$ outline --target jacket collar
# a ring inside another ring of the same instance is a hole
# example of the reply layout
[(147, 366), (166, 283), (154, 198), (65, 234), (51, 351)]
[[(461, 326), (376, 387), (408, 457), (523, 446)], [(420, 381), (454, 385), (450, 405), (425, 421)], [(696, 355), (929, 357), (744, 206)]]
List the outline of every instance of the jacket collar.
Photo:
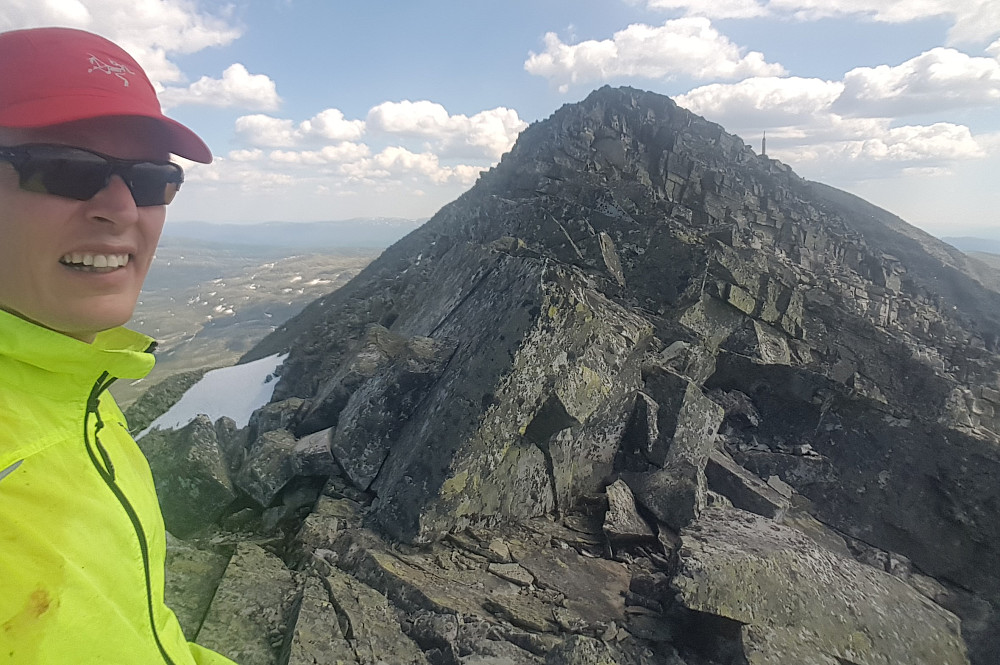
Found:
[(0, 310), (0, 355), (58, 374), (68, 374), (92, 381), (95, 373), (106, 371), (113, 377), (135, 379), (145, 377), (155, 364), (151, 350), (155, 343), (150, 337), (119, 327), (99, 333), (91, 345), (63, 334), (45, 328), (4, 311)]

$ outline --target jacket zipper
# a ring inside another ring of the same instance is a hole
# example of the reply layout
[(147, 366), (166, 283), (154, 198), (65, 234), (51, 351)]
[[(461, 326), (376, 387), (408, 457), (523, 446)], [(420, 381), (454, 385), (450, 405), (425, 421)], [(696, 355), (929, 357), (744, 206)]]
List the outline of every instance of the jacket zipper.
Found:
[[(166, 665), (176, 665), (164, 648), (157, 630), (154, 613), (148, 544), (143, 527), (136, 511), (115, 480), (115, 470), (109, 455), (99, 440), (98, 434), (104, 425), (99, 412), (99, 400), (101, 395), (116, 379), (106, 371), (101, 374), (88, 397), (84, 421), (84, 440), (87, 452), (94, 466), (125, 511), (131, 522), (141, 550), (145, 580), (147, 610), (150, 628), (156, 644)], [(94, 432), (94, 445), (91, 444), (88, 428), (90, 414), (96, 417)]]

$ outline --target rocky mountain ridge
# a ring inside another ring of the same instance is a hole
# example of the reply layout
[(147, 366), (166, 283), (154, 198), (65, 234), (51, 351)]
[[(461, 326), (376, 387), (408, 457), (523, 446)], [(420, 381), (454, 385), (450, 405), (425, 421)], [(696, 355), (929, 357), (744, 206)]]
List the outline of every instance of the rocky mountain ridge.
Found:
[[(289, 351), (273, 398), (244, 431), (209, 421), (145, 437), (170, 531), (189, 537), (213, 523), (274, 534), (270, 546), (289, 585), (269, 607), (278, 614), (264, 662), (338, 663), (331, 650), (348, 649), (347, 662), (372, 662), (358, 637), (374, 619), (350, 605), (362, 596), (398, 619), (399, 632), (417, 647), (392, 662), (477, 663), (965, 663), (990, 664), (997, 648), (1000, 385), (998, 294), (977, 281), (964, 255), (858, 198), (797, 177), (787, 166), (754, 153), (740, 138), (650, 92), (605, 88), (525, 130), (510, 153), (472, 189), (391, 248), (342, 289), (314, 303), (259, 344), (244, 360)], [(214, 602), (263, 563), (243, 536)], [(198, 636), (224, 652), (223, 609), (209, 609)], [(178, 445), (188, 460), (217, 460), (177, 469)]]

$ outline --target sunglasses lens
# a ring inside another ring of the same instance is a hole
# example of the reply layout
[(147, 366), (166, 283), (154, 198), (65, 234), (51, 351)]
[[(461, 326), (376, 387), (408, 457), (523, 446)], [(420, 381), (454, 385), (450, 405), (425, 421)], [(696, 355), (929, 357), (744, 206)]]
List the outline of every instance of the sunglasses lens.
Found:
[(32, 145), (24, 148), (21, 158), (12, 161), (20, 176), (20, 187), (24, 190), (87, 201), (107, 186), (112, 175), (119, 175), (126, 183), (138, 207), (166, 205), (173, 200), (183, 180), (182, 168), (172, 163), (140, 162), (114, 159), (82, 149), (51, 145)]
[(91, 198), (106, 185), (111, 169), (109, 163), (100, 156), (86, 151), (69, 148), (33, 149), (19, 167), (20, 185), (24, 190), (83, 200)]
[(151, 206), (169, 204), (175, 196), (183, 179), (183, 172), (179, 166), (168, 163), (164, 164), (145, 162), (132, 164), (122, 172), (135, 200), (137, 206)]

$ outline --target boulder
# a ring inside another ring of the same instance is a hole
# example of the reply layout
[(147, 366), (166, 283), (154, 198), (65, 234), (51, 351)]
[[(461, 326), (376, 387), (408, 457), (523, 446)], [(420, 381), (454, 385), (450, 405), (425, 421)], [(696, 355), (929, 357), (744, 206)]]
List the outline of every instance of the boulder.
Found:
[(716, 434), (724, 416), (724, 410), (708, 398), (695, 384), (671, 371), (658, 367), (647, 367), (644, 373), (646, 391), (658, 401), (657, 415), (659, 438), (649, 453), (649, 461), (656, 463), (657, 468), (653, 471), (623, 474), (623, 478), (630, 486), (637, 500), (661, 522), (677, 531), (697, 517), (707, 504), (707, 490), (704, 472), (710, 452), (716, 445)]
[(605, 515), (603, 526), (604, 532), (612, 542), (631, 542), (649, 540), (655, 540), (655, 536), (651, 527), (638, 513), (633, 495), (627, 484), (621, 480), (617, 480), (606, 488), (606, 493), (608, 501), (608, 509)]
[(217, 439), (215, 428), (207, 416), (199, 415), (180, 430), (153, 430), (139, 440), (139, 445), (149, 462), (167, 530), (180, 537), (185, 537), (200, 531), (216, 521), (236, 497)]
[(382, 663), (406, 663), (416, 665), (427, 665), (427, 661), (419, 647), (402, 632), (391, 607), (384, 596), (350, 576), (337, 570), (332, 570), (325, 580), (329, 590), (330, 602), (336, 607), (336, 614), (345, 624), (343, 631), (359, 665), (378, 665)]
[[(788, 499), (771, 486), (739, 465), (723, 451), (715, 450), (710, 453), (705, 472), (709, 489), (726, 497), (734, 507), (780, 521), (790, 506)], [(781, 483), (779, 478), (776, 483)]]
[(216, 651), (243, 665), (277, 665), (281, 661), (284, 636), (290, 629), (290, 618), (299, 592), (292, 574), (278, 558), (256, 545), (241, 542), (228, 566), (197, 636), (197, 643)]
[(235, 477), (235, 485), (262, 507), (269, 507), (282, 488), (297, 474), (292, 459), (297, 445), (292, 433), (284, 429), (265, 432), (258, 437), (249, 449), (243, 466)]
[(360, 489), (367, 489), (383, 464), (403, 426), (428, 393), (432, 384), (440, 377), (455, 350), (455, 343), (422, 337), (405, 339), (379, 326), (373, 326), (368, 335), (368, 342), (358, 354), (372, 354), (380, 359), (372, 375), (361, 381), (338, 414), (337, 425), (329, 436), (332, 453), (353, 483)]
[(296, 441), (291, 453), (291, 471), (295, 476), (306, 477), (312, 476), (319, 477), (327, 477), (336, 471), (338, 467), (330, 449), (330, 440), (333, 430), (327, 429), (307, 435)]
[(211, 549), (205, 549), (174, 537), (168, 532), (166, 546), (165, 587), (165, 602), (177, 616), (187, 640), (194, 640), (198, 633), (216, 592), (217, 588), (229, 562), (230, 556)]
[(345, 637), (346, 630), (350, 629), (350, 625), (342, 625), (335, 605), (331, 602), (329, 592), (322, 581), (310, 576), (305, 581), (301, 602), (296, 617), (288, 654), (287, 665), (317, 665), (325, 663), (344, 665), (358, 665), (357, 653)]
[(450, 529), (490, 515), (514, 520), (548, 513), (585, 490), (596, 491), (611, 468), (624, 423), (620, 419), (621, 407), (638, 385), (638, 365), (651, 329), (646, 321), (595, 292), (577, 270), (550, 267), (530, 258), (483, 254), (483, 250), (461, 246), (442, 259), (442, 276), (479, 275), (464, 285), (445, 280), (427, 296), (428, 313), (446, 307), (434, 334), (463, 340), (446, 370), (399, 432), (371, 488), (381, 499), (373, 512), (377, 521), (390, 535), (409, 541), (423, 542), (440, 538)]
[(809, 662), (834, 664), (843, 662), (894, 665), (900, 663), (934, 663), (938, 665), (966, 665), (968, 661), (958, 619), (892, 575), (843, 557), (821, 547), (800, 532), (754, 514), (734, 509), (709, 509), (681, 533), (679, 569), (672, 582), (677, 601), (689, 610), (726, 619), (740, 626), (744, 655), (750, 665)]

